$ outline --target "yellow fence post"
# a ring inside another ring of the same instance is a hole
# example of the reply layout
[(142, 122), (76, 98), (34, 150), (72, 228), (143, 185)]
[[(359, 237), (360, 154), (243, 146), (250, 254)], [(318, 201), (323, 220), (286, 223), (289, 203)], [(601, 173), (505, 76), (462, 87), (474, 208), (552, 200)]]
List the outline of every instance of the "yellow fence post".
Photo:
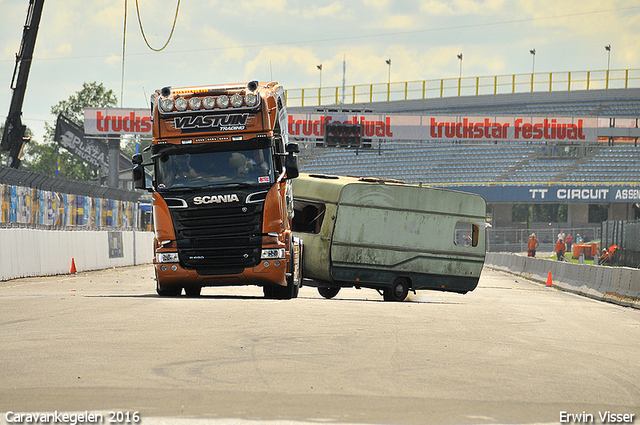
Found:
[(387, 101), (390, 101), (390, 83), (388, 83), (387, 86)]
[(549, 90), (551, 93), (552, 89), (552, 77), (553, 73), (550, 72), (549, 75)]
[(353, 91), (353, 98), (352, 103), (356, 104), (356, 86), (354, 85), (351, 87), (353, 88), (352, 93)]
[(534, 73), (532, 73), (531, 76), (531, 92), (534, 92)]
[(441, 99), (443, 97), (444, 87), (444, 79), (441, 79), (440, 90), (440, 95)]
[(422, 98), (425, 99), (426, 97), (426, 80), (423, 80), (422, 87)]
[(305, 89), (302, 89), (301, 94), (301, 106), (304, 106), (304, 93)]
[(479, 94), (479, 85), (480, 77), (476, 77), (476, 96), (480, 95)]
[(606, 73), (606, 89), (610, 88), (609, 87), (609, 70), (607, 70)]
[(512, 76), (512, 93), (515, 93), (516, 91), (516, 76), (514, 73)]
[(338, 88), (336, 85), (335, 94), (335, 104), (338, 104)]
[(590, 71), (587, 71), (587, 82), (586, 89), (589, 90), (590, 86)]
[(628, 87), (628, 80), (629, 70), (627, 70), (629, 69), (625, 70), (625, 89), (629, 88)]
[(405, 82), (405, 100), (409, 99), (408, 98), (408, 82)]
[(318, 104), (320, 107), (321, 103), (321, 88), (319, 88), (318, 91)]
[(494, 76), (494, 94), (497, 94), (498, 86), (498, 77), (496, 76)]
[(570, 91), (571, 89), (571, 73), (569, 70), (568, 75), (568, 84), (567, 91)]
[(373, 84), (371, 84), (370, 87), (370, 102), (373, 102)]
[(457, 80), (459, 80), (458, 83), (458, 96), (461, 96), (461, 77)]

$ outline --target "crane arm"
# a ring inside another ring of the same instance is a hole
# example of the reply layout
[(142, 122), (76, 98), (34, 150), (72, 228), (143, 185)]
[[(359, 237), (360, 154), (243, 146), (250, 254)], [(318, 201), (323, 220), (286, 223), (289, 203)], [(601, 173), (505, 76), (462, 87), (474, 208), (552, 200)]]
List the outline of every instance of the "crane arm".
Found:
[(25, 96), (28, 77), (33, 55), (39, 25), (43, 7), (44, 0), (29, 0), (29, 7), (23, 33), (22, 40), (19, 52), (16, 56), (16, 61), (12, 78), (11, 87), (13, 91), (9, 112), (6, 120), (2, 137), (0, 144), (1, 149), (10, 152), (9, 166), (13, 168), (19, 168), (21, 152), (24, 144), (26, 142), (25, 135), (26, 126), (21, 121), (23, 101)]

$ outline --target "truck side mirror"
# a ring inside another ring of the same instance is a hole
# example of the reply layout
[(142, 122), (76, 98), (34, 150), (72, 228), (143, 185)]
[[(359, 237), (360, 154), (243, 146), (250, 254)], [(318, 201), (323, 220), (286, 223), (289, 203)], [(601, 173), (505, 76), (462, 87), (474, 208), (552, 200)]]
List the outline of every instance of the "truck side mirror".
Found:
[(300, 151), (298, 143), (291, 142), (293, 143), (289, 143), (286, 145), (286, 149), (287, 153), (299, 153)]
[(132, 171), (133, 175), (133, 184), (135, 189), (141, 189), (145, 190), (147, 189), (146, 185), (144, 167), (141, 163), (134, 166)]
[(143, 159), (142, 154), (138, 153), (133, 155), (132, 160), (133, 165), (138, 165), (143, 163)]
[(287, 178), (292, 179), (297, 178), (299, 175), (298, 161), (298, 157), (291, 151), (285, 158), (285, 163)]

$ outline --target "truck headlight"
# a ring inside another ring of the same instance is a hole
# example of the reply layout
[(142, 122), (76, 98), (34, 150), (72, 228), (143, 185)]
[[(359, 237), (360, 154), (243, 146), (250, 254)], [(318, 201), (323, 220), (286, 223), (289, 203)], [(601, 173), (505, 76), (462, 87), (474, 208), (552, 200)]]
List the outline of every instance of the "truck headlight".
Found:
[(215, 105), (215, 98), (211, 96), (206, 96), (203, 100), (202, 102), (204, 107), (207, 109), (213, 109)]
[(188, 103), (186, 99), (184, 98), (177, 98), (175, 101), (175, 106), (178, 111), (185, 111), (187, 108)]
[(245, 97), (245, 102), (247, 106), (252, 107), (256, 105), (258, 100), (258, 96), (252, 93), (248, 93)]
[(166, 252), (164, 253), (156, 253), (156, 262), (159, 263), (166, 263), (179, 262), (178, 252)]
[(285, 257), (285, 249), (283, 248), (276, 248), (272, 249), (262, 249), (261, 254), (261, 259), (284, 259)]
[(174, 104), (173, 100), (172, 99), (168, 99), (164, 98), (166, 99), (162, 99), (160, 104), (163, 111), (166, 112), (170, 112), (173, 110)]
[(221, 108), (227, 108), (229, 104), (229, 97), (226, 95), (222, 95), (217, 97), (217, 105)]
[(237, 93), (235, 93), (235, 94), (231, 96), (230, 101), (232, 107), (238, 107), (242, 106), (243, 100), (243, 99), (241, 95)]
[(198, 97), (193, 97), (189, 99), (189, 106), (191, 110), (196, 110), (200, 109), (201, 105), (201, 99)]

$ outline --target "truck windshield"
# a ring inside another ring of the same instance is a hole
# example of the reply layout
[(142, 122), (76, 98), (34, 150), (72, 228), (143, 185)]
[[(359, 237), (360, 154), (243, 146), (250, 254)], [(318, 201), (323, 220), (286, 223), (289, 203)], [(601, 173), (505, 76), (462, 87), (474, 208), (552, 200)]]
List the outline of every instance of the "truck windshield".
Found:
[(222, 185), (234, 183), (254, 185), (271, 183), (275, 181), (273, 172), (271, 148), (262, 148), (249, 150), (173, 154), (163, 154), (156, 159), (156, 176), (158, 189), (187, 188), (195, 188), (203, 186)]

